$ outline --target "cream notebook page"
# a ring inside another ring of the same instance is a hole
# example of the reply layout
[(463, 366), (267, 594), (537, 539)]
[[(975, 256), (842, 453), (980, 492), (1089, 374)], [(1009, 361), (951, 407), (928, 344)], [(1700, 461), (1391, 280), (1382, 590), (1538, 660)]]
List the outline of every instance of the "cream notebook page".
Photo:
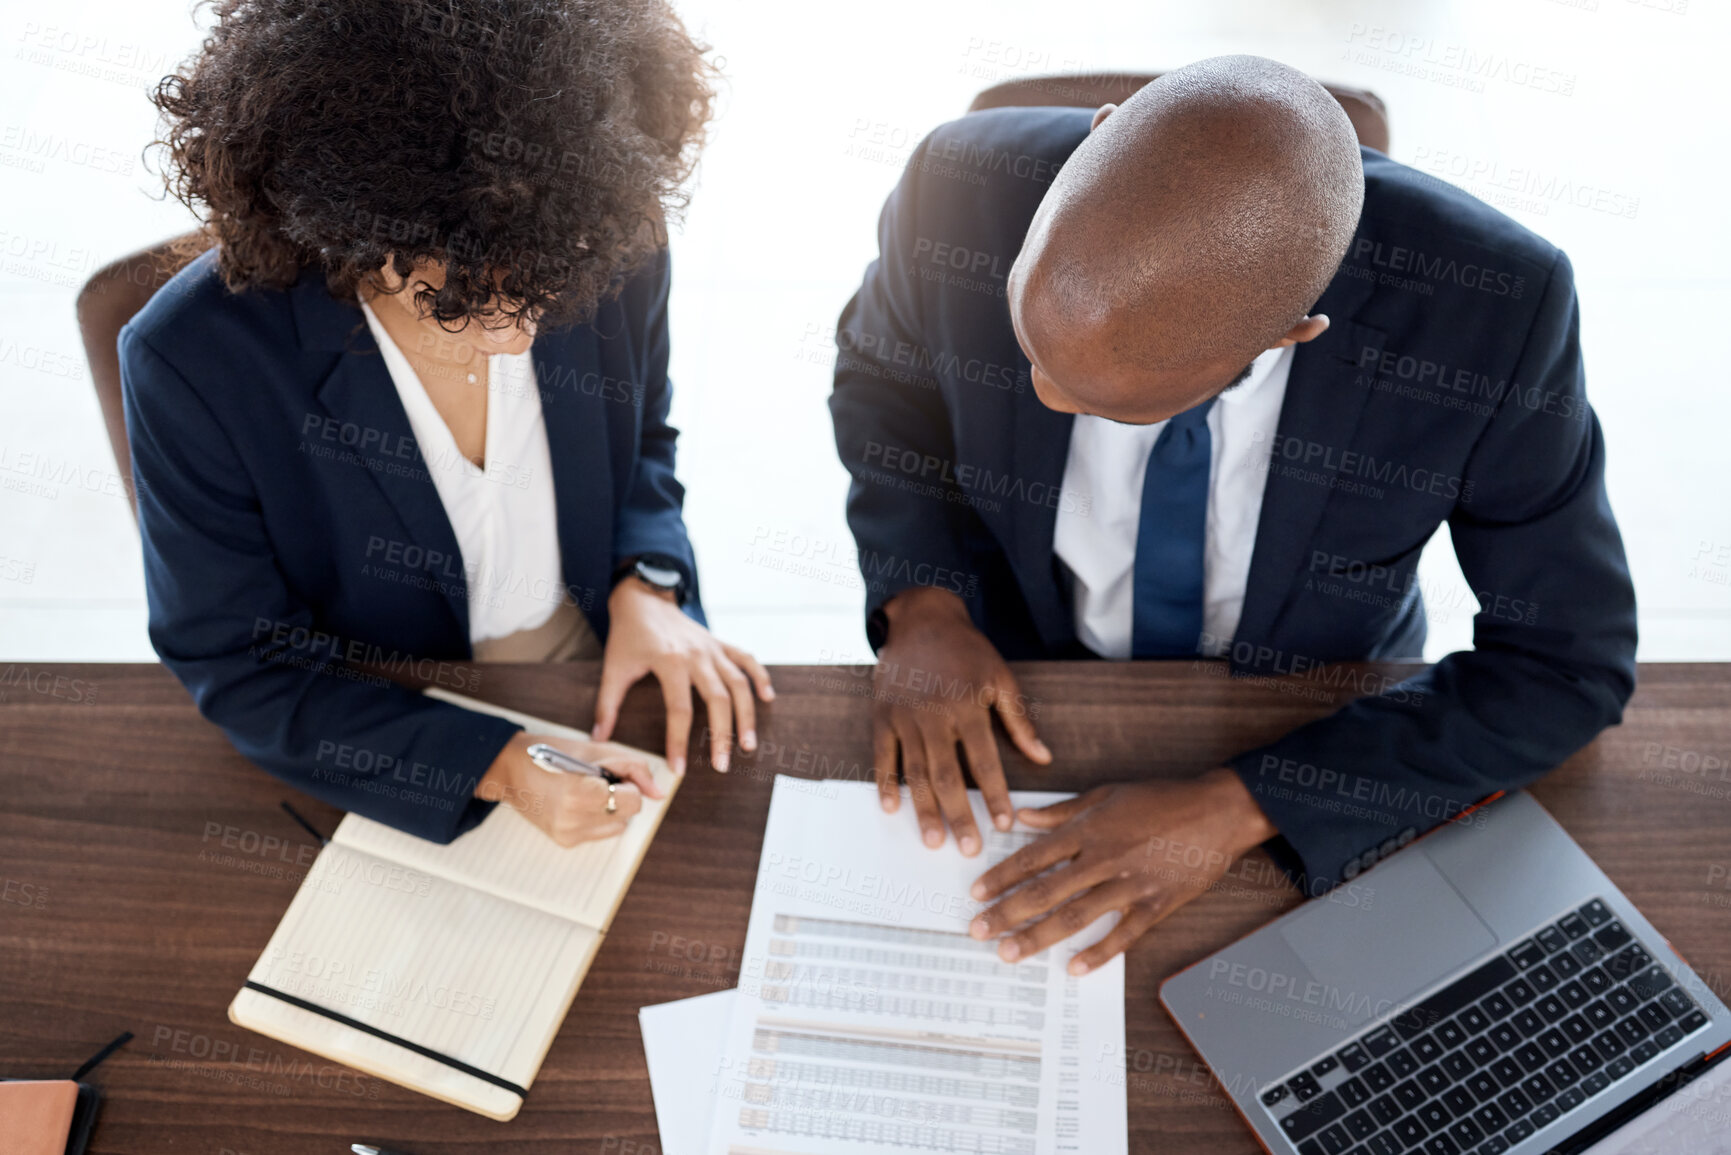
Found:
[[(317, 1007), (318, 1012), (250, 987), (239, 992), (229, 1016), (241, 1025), (495, 1118), (510, 1118), (522, 1104), (520, 1094), (498, 1083), (529, 1087), (671, 798), (647, 800), (623, 836), (563, 850), (514, 810), (501, 804), (480, 826), (444, 847), (351, 814), (346, 817), (309, 872), (248, 981)], [(583, 738), (580, 731), (439, 692), (436, 696), (517, 721), (533, 733)], [(678, 781), (661, 759), (643, 755), (669, 797)], [(332, 1013), (438, 1054), (436, 1059), (328, 1016)]]

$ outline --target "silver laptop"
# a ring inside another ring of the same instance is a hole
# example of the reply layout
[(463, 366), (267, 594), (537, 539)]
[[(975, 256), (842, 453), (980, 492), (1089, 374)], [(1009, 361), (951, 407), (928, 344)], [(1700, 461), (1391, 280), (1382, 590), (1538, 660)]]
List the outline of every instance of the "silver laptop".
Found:
[[(1720, 1063), (1731, 1040), (1731, 1012), (1538, 803), (1522, 792), (1477, 809), (1385, 859), (1353, 882), (1298, 908), (1164, 982), (1160, 999), (1269, 1151), (1282, 1155), (1530, 1155), (1542, 1152), (1729, 1151), (1726, 1089), (1706, 1101), (1677, 1089), (1731, 1081), (1731, 1063)], [(1664, 1135), (1717, 1135), (1712, 1146)]]

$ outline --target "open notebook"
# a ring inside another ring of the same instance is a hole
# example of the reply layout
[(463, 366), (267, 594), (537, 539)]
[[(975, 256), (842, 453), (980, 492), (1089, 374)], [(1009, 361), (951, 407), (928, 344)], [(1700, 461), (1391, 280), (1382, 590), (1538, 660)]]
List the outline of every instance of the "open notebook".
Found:
[[(661, 758), (643, 754), (667, 798), (647, 800), (619, 838), (561, 849), (510, 806), (501, 804), (476, 828), (444, 847), (349, 813), (318, 857), (228, 1012), (235, 1024), (500, 1121), (515, 1117), (655, 832), (679, 780)], [(531, 732), (585, 738), (583, 732), (438, 690), (429, 695), (518, 722)]]

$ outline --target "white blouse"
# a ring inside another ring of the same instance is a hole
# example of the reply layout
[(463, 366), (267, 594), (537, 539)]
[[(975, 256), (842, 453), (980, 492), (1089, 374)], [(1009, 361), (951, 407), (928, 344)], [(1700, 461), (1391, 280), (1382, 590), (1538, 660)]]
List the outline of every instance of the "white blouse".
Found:
[(362, 306), (459, 546), (466, 580), (471, 644), (543, 625), (565, 596), (549, 448), (531, 352), (489, 356), (484, 469), (466, 459), (412, 367), (364, 300)]

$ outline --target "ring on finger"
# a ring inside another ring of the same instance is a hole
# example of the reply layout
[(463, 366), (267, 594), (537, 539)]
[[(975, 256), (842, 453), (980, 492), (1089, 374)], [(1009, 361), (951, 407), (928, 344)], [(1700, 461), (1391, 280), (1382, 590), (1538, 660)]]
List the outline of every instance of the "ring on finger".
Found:
[(610, 781), (607, 785), (608, 795), (605, 812), (609, 814), (613, 814), (617, 812), (618, 807), (616, 794), (617, 784)]

